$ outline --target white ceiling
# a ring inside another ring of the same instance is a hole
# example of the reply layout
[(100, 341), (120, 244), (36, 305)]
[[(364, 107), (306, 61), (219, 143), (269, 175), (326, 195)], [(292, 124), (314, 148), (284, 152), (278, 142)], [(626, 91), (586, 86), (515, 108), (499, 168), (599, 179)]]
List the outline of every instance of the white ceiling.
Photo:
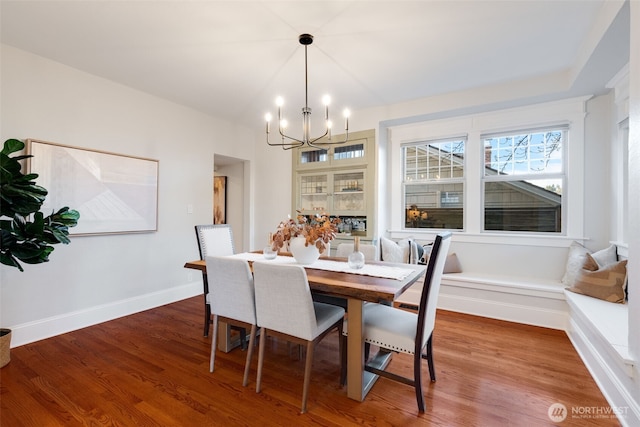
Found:
[(311, 33), (316, 37), (309, 49), (309, 106), (321, 114), (320, 97), (326, 92), (331, 94), (336, 112), (346, 106), (354, 110), (508, 82), (527, 81), (546, 76), (564, 78), (568, 95), (601, 91), (605, 83), (628, 61), (629, 43), (628, 17), (618, 17), (598, 44), (591, 42), (601, 23), (606, 0), (416, 1), (102, 1), (84, 0), (64, 1), (1, 1), (1, 42), (213, 115), (247, 124), (261, 124), (265, 112), (273, 107), (275, 95), (282, 95), (287, 101), (285, 108), (289, 116), (298, 115), (304, 102), (304, 49), (298, 42), (298, 34)]

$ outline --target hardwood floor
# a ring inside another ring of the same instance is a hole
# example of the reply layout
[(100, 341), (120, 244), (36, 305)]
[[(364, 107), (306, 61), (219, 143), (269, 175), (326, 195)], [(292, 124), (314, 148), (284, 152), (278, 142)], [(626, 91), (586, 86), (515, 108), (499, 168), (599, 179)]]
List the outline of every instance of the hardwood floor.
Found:
[[(590, 408), (606, 410), (609, 406), (563, 332), (442, 311), (438, 312), (434, 340), (434, 354), (437, 382), (430, 383), (424, 366), (427, 412), (419, 415), (412, 387), (380, 378), (362, 404), (346, 397), (346, 388), (339, 387), (339, 356), (337, 350), (337, 333), (324, 339), (316, 349), (307, 413), (299, 414), (305, 361), (285, 343), (272, 339), (266, 351), (262, 393), (255, 393), (256, 357), (253, 362), (249, 386), (241, 387), (245, 353), (239, 349), (226, 354), (217, 352), (215, 373), (208, 373), (210, 339), (202, 337), (200, 296), (42, 341), (12, 349), (10, 363), (0, 371), (0, 425), (4, 427), (25, 426), (77, 426), (100, 425), (137, 426), (308, 426), (388, 425), (481, 426), (620, 426), (616, 418), (572, 415), (572, 411), (584, 412)], [(563, 403), (568, 410), (567, 420), (553, 424), (546, 413), (553, 403)], [(406, 375), (411, 374), (411, 357), (395, 354), (391, 367)]]

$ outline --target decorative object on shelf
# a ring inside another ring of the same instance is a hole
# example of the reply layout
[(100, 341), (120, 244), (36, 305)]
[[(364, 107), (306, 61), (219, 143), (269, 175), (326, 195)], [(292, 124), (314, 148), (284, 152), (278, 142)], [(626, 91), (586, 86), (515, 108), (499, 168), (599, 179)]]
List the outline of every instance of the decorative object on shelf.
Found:
[(357, 235), (354, 239), (354, 249), (352, 253), (348, 257), (348, 264), (350, 268), (355, 269), (361, 269), (365, 264), (365, 255), (361, 252), (359, 247), (360, 243), (360, 239)]
[[(340, 221), (340, 218), (330, 218), (326, 213), (318, 214), (308, 217), (303, 214), (303, 211), (297, 211), (297, 216), (295, 220), (289, 217), (286, 221), (281, 222), (273, 236), (272, 250), (277, 251), (287, 244), (295, 259), (302, 264), (307, 264), (310, 262), (304, 262), (296, 256), (295, 250), (299, 246), (304, 248), (311, 247), (317, 252), (317, 256), (311, 263), (315, 261), (327, 248), (327, 244), (335, 238), (338, 230), (337, 226)], [(294, 239), (299, 237), (303, 238), (296, 241), (294, 249)]]
[(277, 258), (278, 250), (274, 250), (273, 246), (273, 234), (269, 232), (268, 244), (263, 250), (263, 254), (265, 259), (270, 260)]
[[(329, 118), (329, 110), (330, 98), (327, 94), (323, 98), (323, 103), (325, 106), (325, 117), (326, 129), (323, 135), (313, 138), (311, 136), (311, 108), (308, 107), (308, 83), (307, 60), (307, 46), (313, 43), (313, 36), (310, 34), (301, 34), (299, 37), (299, 43), (304, 46), (305, 52), (305, 105), (302, 109), (303, 119), (303, 135), (300, 139), (287, 135), (283, 132), (288, 122), (282, 116), (282, 106), (284, 102), (282, 97), (276, 98), (276, 104), (278, 107), (278, 130), (282, 140), (280, 143), (271, 143), (269, 138), (270, 132), (270, 122), (272, 118), (270, 113), (265, 114), (266, 128), (267, 144), (271, 146), (279, 146), (286, 150), (299, 147), (306, 145), (317, 148), (321, 148), (328, 145), (342, 144), (348, 141), (349, 131), (349, 117), (350, 113), (348, 109), (344, 110), (343, 114), (345, 118), (345, 133), (344, 140), (338, 141), (331, 141), (331, 130), (332, 124)], [(328, 142), (317, 142), (328, 135)]]

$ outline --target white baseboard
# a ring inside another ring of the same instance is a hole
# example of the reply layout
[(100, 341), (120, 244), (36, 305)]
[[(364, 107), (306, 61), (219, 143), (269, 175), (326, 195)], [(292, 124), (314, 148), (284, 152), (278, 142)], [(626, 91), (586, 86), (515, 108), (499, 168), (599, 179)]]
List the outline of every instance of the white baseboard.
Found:
[(156, 292), (85, 309), (22, 324), (11, 327), (12, 331), (11, 348), (15, 347), (44, 339), (104, 322), (167, 304), (202, 294), (202, 281), (197, 281), (188, 284)]
[(565, 330), (568, 320), (568, 314), (566, 310), (558, 310), (550, 308), (538, 307), (531, 305), (510, 303), (502, 301), (494, 301), (486, 299), (457, 295), (451, 295), (440, 293), (438, 301), (438, 308), (445, 310), (480, 316), (489, 318), (554, 329)]
[(615, 364), (606, 362), (612, 358), (607, 356), (605, 351), (593, 344), (598, 341), (588, 339), (590, 332), (583, 329), (579, 323), (571, 319), (567, 333), (574, 347), (578, 353), (611, 407), (618, 415), (618, 419), (624, 427), (640, 426), (640, 402), (637, 397), (639, 385), (626, 371)]

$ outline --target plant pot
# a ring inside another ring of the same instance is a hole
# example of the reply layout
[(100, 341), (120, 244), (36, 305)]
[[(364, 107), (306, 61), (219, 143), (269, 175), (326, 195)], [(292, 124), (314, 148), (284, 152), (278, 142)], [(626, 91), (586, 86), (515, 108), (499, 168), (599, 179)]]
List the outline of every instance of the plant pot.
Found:
[(305, 245), (306, 240), (305, 237), (299, 236), (290, 240), (289, 247), (290, 251), (295, 259), (300, 264), (306, 265), (311, 264), (318, 260), (320, 253), (317, 247), (313, 244), (306, 246)]
[(11, 334), (11, 330), (2, 328), (0, 331), (0, 368), (1, 368), (8, 364), (10, 360), (10, 348)]

